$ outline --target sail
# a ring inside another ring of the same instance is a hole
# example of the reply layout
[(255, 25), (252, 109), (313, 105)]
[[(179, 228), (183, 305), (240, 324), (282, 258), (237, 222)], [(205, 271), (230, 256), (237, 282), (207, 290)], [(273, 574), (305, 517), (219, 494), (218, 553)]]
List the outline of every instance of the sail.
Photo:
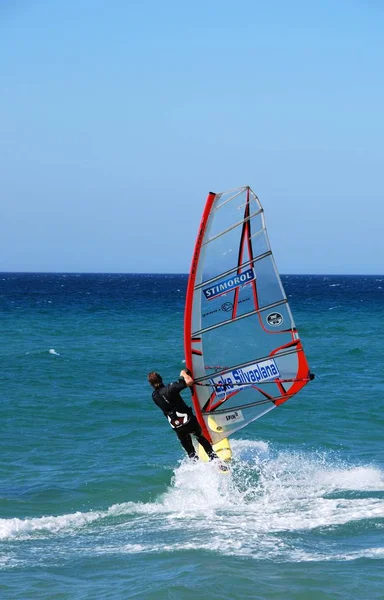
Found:
[(248, 186), (221, 193), (209, 193), (198, 232), (188, 283), (185, 312), (185, 351), (186, 363), (194, 378), (193, 401), (196, 414), (206, 436), (215, 444), (237, 431), (289, 399), (303, 388), (311, 378), (307, 362), (284, 290), (273, 257), (266, 229), (263, 209), (256, 194)]

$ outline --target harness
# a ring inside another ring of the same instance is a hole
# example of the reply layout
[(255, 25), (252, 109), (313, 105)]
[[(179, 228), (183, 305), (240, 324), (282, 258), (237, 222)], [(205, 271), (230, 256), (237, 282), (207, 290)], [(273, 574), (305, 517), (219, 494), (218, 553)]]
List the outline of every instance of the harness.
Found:
[[(181, 413), (174, 409), (166, 413), (166, 416), (169, 422), (170, 426), (174, 429), (176, 429), (185, 425), (189, 423), (190, 417), (187, 413)], [(158, 392), (159, 394), (164, 400), (167, 404), (171, 403), (165, 395)]]

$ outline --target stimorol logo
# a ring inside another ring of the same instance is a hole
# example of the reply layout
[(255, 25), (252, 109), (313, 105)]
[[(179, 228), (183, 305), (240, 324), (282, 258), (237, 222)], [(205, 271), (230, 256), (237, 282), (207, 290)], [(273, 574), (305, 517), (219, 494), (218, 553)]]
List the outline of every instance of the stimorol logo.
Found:
[(236, 274), (222, 281), (202, 290), (207, 300), (210, 300), (220, 295), (233, 290), (240, 286), (248, 283), (255, 280), (255, 276), (253, 268), (250, 268), (240, 274)]
[(209, 379), (209, 383), (215, 387), (216, 394), (218, 398), (223, 397), (229, 393), (234, 391), (238, 391), (250, 385), (274, 379), (280, 377), (280, 374), (274, 359), (269, 359), (225, 373), (223, 376), (213, 377)]

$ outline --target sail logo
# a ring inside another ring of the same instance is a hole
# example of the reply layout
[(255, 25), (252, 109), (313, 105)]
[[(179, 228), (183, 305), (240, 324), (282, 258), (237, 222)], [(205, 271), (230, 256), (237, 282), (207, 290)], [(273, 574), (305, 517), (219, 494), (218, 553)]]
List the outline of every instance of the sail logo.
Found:
[(284, 320), (282, 315), (277, 312), (272, 313), (268, 314), (267, 319), (266, 319), (268, 324), (274, 327), (276, 327), (282, 324)]
[(210, 287), (203, 289), (203, 292), (207, 300), (210, 300), (218, 296), (233, 290), (237, 288), (250, 282), (255, 280), (255, 274), (253, 268), (250, 268), (240, 274), (235, 275), (224, 280)]
[(218, 398), (227, 396), (230, 392), (236, 392), (252, 385), (279, 378), (280, 374), (274, 359), (269, 359), (230, 371), (221, 376), (209, 378), (209, 383), (214, 387)]
[(244, 418), (242, 413), (241, 410), (238, 410), (231, 413), (229, 413), (225, 415), (225, 419), (226, 423), (232, 423), (242, 421), (244, 421)]

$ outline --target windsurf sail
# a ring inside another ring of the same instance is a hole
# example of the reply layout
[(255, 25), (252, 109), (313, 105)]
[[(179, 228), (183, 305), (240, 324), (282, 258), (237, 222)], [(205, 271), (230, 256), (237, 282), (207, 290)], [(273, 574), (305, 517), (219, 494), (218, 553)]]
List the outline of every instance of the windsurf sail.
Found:
[(263, 209), (257, 196), (249, 186), (221, 193), (209, 193), (203, 213), (193, 254), (187, 289), (185, 313), (185, 359), (194, 379), (193, 401), (196, 414), (205, 435), (214, 444), (222, 443), (229, 436), (291, 398), (312, 379), (306, 358), (275, 263), (268, 238)]

